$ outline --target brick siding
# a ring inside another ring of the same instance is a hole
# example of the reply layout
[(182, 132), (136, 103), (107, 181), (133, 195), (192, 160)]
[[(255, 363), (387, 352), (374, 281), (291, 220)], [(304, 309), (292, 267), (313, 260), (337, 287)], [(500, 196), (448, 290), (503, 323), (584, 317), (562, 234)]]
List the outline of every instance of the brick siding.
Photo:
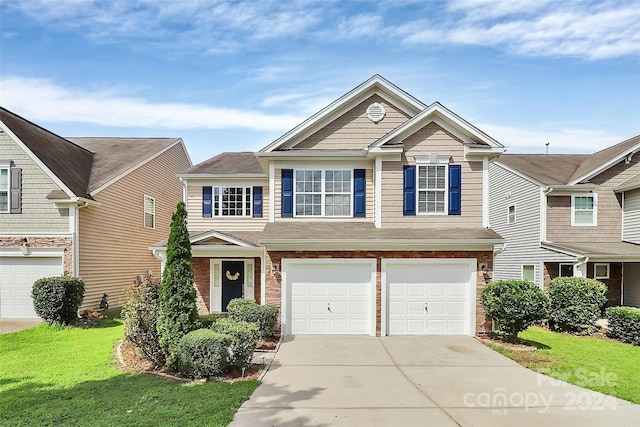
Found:
[[(26, 246), (33, 249), (40, 248), (60, 248), (64, 249), (63, 260), (63, 274), (72, 275), (73, 273), (73, 256), (72, 237), (27, 237)], [(19, 248), (22, 244), (22, 237), (0, 237), (0, 247), (6, 247)]]

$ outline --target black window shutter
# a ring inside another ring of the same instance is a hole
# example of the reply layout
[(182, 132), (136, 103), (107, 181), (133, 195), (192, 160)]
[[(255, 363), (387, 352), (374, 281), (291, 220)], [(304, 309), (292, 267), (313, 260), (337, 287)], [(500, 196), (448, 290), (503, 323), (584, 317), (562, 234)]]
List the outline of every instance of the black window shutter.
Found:
[(449, 202), (448, 215), (461, 215), (461, 165), (449, 165), (449, 185), (448, 192)]
[(282, 169), (281, 174), (281, 217), (293, 217), (293, 169)]
[(263, 187), (259, 186), (254, 186), (252, 190), (253, 192), (253, 217), (263, 217)]
[(354, 200), (353, 217), (366, 217), (366, 173), (365, 169), (354, 169), (354, 187), (353, 194)]
[(202, 216), (205, 218), (212, 218), (212, 186), (202, 186), (203, 193), (202, 210)]
[(416, 165), (403, 165), (403, 215), (408, 216), (416, 215)]

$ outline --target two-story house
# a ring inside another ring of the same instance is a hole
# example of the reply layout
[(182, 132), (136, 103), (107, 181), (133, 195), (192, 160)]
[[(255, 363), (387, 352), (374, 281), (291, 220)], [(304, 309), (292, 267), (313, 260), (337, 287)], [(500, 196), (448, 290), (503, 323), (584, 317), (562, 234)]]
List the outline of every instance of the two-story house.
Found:
[(159, 278), (160, 264), (146, 248), (165, 236), (169, 229), (172, 213), (182, 197), (183, 187), (175, 173), (191, 166), (183, 141), (175, 138), (63, 138), (5, 109), (0, 107), (0, 318), (36, 317), (31, 298), (32, 284), (39, 278), (67, 274), (82, 277), (86, 286), (83, 308), (97, 308), (106, 292), (113, 307), (122, 305), (125, 290), (139, 275), (143, 277), (149, 272)]
[[(280, 307), (282, 334), (481, 334), (490, 328), (480, 302), (480, 292), (492, 276), (493, 249), (504, 241), (488, 225), (489, 160), (503, 152), (502, 145), (439, 103), (426, 105), (376, 74), (258, 152), (223, 153), (180, 173), (185, 189), (195, 277), (201, 311), (224, 312), (231, 298), (243, 297)], [(166, 255), (166, 246), (160, 243), (150, 248), (162, 260)]]
[(640, 135), (590, 155), (512, 155), (506, 154), (490, 164), (490, 224), (506, 241), (505, 247), (496, 255), (494, 269), (496, 279), (521, 278), (535, 282), (542, 287), (557, 276), (578, 276), (598, 279), (608, 286), (608, 305), (640, 305), (640, 153)]

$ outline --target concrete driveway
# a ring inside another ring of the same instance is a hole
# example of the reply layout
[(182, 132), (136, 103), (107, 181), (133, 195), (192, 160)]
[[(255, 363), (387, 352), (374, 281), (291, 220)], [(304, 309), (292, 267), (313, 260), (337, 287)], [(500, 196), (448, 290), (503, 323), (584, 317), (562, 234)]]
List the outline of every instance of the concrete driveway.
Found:
[(41, 319), (8, 319), (0, 319), (0, 334), (12, 332), (16, 332), (33, 327), (43, 322)]
[(605, 425), (636, 426), (640, 417), (640, 406), (555, 380), (527, 369), (489, 349), (471, 337), (392, 337), (298, 336), (285, 339), (261, 385), (236, 414), (232, 426), (491, 426), (600, 426)]

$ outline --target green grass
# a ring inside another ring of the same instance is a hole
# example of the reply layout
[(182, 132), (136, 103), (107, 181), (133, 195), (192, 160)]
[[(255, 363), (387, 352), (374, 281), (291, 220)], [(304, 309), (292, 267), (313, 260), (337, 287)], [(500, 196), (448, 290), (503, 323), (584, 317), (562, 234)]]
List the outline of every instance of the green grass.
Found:
[(611, 395), (636, 403), (640, 403), (640, 347), (630, 345), (607, 339), (574, 336), (554, 332), (538, 327), (532, 327), (518, 335), (520, 339), (537, 348), (529, 351), (515, 350), (501, 344), (492, 344), (493, 349), (533, 370), (589, 389)]
[(119, 320), (102, 321), (101, 327), (88, 329), (52, 327), (44, 324), (32, 329), (0, 336), (0, 425), (5, 426), (157, 426), (170, 425), (193, 426), (223, 426), (228, 424), (241, 404), (249, 397), (258, 385), (258, 381), (240, 381), (232, 384), (212, 382), (202, 383), (181, 383), (151, 375), (124, 373), (117, 368), (112, 356), (114, 342), (123, 337), (123, 326)]

